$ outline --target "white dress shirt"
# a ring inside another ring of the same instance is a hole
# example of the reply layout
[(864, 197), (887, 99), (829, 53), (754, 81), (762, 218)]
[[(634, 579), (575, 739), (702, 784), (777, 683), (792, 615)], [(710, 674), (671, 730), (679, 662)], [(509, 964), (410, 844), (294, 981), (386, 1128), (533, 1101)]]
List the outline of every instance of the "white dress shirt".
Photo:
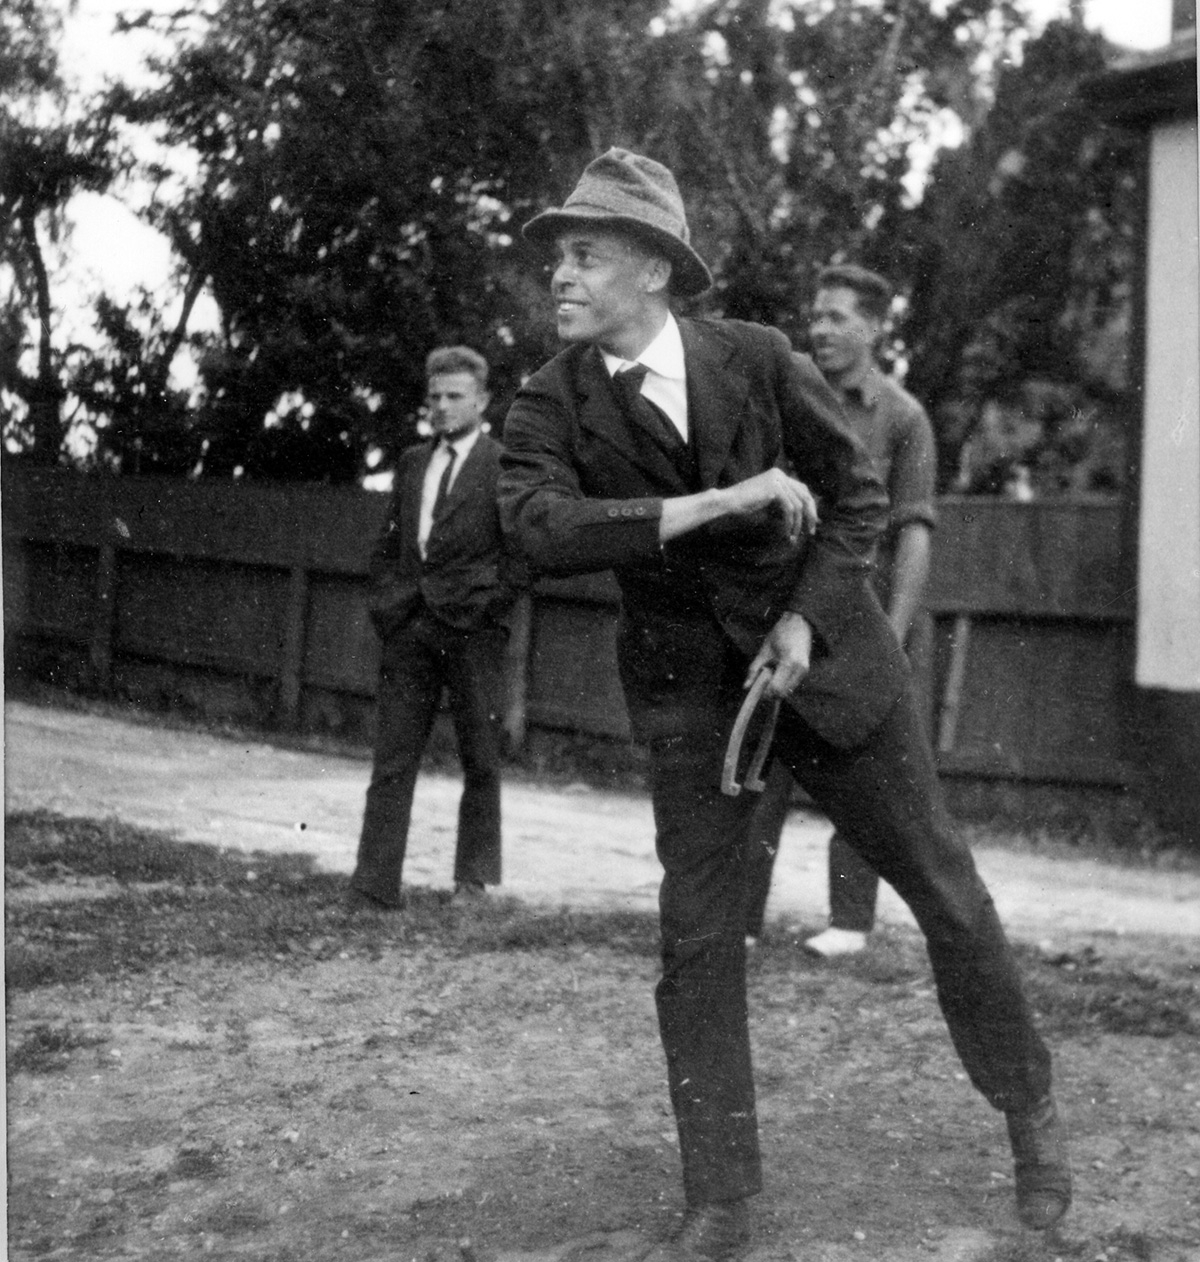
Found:
[(611, 376), (628, 368), (635, 362), (645, 365), (648, 370), (640, 392), (665, 414), (686, 442), (688, 437), (688, 413), (684, 351), (679, 327), (673, 315), (668, 313), (666, 325), (635, 361), (629, 361), (602, 351), (605, 364)]
[(457, 479), (468, 455), (479, 435), (481, 429), (477, 427), (466, 434), (451, 441), (444, 438), (439, 440), (430, 459), (423, 482), (418, 528), (418, 547), (423, 560), (426, 555), (428, 540), (432, 529), (436, 497), (442, 475), (451, 458), (451, 447), (456, 452), (455, 463), (447, 489), (447, 493)]

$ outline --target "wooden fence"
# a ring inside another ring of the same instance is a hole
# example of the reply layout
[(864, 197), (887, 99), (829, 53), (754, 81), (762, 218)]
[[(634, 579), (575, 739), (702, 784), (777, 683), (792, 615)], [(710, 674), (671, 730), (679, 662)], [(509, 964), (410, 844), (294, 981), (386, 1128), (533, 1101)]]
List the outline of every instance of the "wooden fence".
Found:
[[(378, 650), (366, 613), (366, 557), (386, 510), (386, 496), (350, 489), (93, 477), (9, 467), (2, 481), (4, 610), (7, 667), (109, 694), (176, 696), (204, 709), (277, 725), (346, 730), (369, 719)], [(943, 772), (953, 776), (1026, 782), (1119, 787), (1129, 782), (1123, 716), (1131, 678), (1132, 594), (1124, 578), (1121, 505), (1113, 503), (1013, 503), (976, 499), (943, 500), (929, 603), (938, 629), (934, 666), (936, 743)], [(611, 575), (542, 581), (534, 592), (525, 636), (516, 637), (510, 666), (511, 716), (517, 727), (628, 741), (628, 725), (615, 671), (614, 642), (619, 599)]]

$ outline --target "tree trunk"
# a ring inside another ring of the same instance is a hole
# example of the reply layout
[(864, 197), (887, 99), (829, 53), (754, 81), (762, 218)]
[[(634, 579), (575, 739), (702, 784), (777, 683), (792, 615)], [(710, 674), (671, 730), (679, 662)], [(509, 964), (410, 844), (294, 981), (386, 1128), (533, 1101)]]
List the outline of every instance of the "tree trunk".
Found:
[(48, 276), (33, 215), (21, 215), (20, 224), (35, 281), (39, 327), (38, 366), (35, 388), (29, 396), (30, 420), (33, 436), (33, 448), (27, 455), (39, 463), (50, 465), (58, 463), (64, 436), (64, 426), (60, 415), (64, 393), (54, 367), (51, 324), (52, 311)]

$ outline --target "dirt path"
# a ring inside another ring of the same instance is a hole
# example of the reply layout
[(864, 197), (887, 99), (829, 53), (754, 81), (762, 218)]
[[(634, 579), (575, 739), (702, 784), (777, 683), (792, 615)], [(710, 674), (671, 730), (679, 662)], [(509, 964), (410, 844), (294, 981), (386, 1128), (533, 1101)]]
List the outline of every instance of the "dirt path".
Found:
[[(5, 708), (5, 808), (47, 808), (69, 815), (112, 816), (195, 840), (248, 850), (308, 851), (329, 871), (351, 871), (369, 768), (364, 760), (303, 752), (10, 701)], [(530, 902), (591, 908), (645, 909), (655, 907), (659, 877), (649, 802), (641, 795), (595, 790), (581, 784), (552, 789), (510, 782), (504, 787), (505, 891)], [(1012, 936), (1038, 942), (1094, 933), (1200, 937), (1200, 871), (1154, 871), (1105, 863), (1093, 857), (1068, 858), (979, 846), (975, 856)], [(819, 815), (792, 812), (777, 867), (767, 918), (819, 927), (826, 907), (825, 849), (831, 827)], [(449, 883), (459, 782), (449, 775), (425, 775), (418, 784), (405, 879), (416, 885), (444, 886)], [(911, 925), (906, 907), (885, 887), (879, 906), (883, 923)]]

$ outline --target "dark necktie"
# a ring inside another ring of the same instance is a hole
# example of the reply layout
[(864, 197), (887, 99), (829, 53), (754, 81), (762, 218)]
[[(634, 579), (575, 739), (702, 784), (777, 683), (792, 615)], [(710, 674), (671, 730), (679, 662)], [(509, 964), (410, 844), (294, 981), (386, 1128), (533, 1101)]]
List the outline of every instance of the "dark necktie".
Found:
[(444, 507), (444, 503), (449, 491), (458, 453), (456, 447), (450, 443), (445, 443), (445, 447), (449, 454), (449, 460), (441, 475), (438, 485), (433, 508), (433, 515), (435, 520)]
[(631, 367), (614, 374), (613, 381), (628, 411), (647, 429), (654, 435), (660, 446), (673, 456), (678, 456), (687, 446), (679, 431), (663, 411), (641, 393), (641, 386), (648, 372), (644, 364), (636, 363)]

